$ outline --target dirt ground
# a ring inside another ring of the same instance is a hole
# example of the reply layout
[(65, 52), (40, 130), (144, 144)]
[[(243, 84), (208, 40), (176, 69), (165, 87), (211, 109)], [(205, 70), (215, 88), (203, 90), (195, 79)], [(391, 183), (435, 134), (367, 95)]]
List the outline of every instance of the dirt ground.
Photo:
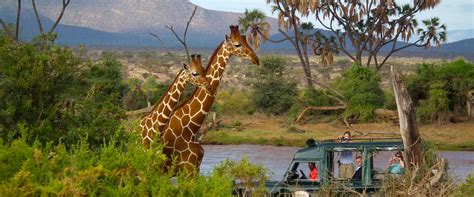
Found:
[[(238, 144), (242, 143), (255, 144), (303, 146), (307, 139), (312, 138), (319, 140), (334, 139), (346, 131), (351, 131), (354, 137), (364, 138), (367, 137), (373, 138), (382, 137), (399, 137), (399, 126), (389, 123), (376, 123), (356, 124), (352, 125), (352, 129), (340, 123), (311, 123), (300, 125), (297, 124), (289, 125), (284, 117), (279, 117), (258, 114), (254, 115), (232, 116), (226, 116), (222, 117), (222, 121), (223, 127), (216, 131), (209, 131), (204, 138), (204, 143), (219, 144)], [(456, 123), (441, 125), (434, 124), (424, 125), (419, 125), (422, 137), (433, 143), (441, 150), (474, 150), (474, 120), (468, 122)]]

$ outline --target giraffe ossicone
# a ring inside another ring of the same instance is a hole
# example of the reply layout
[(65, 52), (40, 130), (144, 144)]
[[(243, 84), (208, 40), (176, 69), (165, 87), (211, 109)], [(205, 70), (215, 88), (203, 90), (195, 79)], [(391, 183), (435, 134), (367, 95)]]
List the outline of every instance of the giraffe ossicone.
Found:
[(155, 139), (156, 136), (161, 134), (165, 125), (167, 124), (170, 117), (183, 92), (187, 82), (209, 91), (210, 89), (210, 85), (205, 76), (205, 72), (201, 62), (201, 56), (193, 54), (191, 57), (191, 64), (182, 63), (183, 69), (180, 70), (176, 77), (167, 90), (149, 113), (142, 118), (140, 122), (142, 142), (147, 149), (149, 149), (151, 144)]
[(224, 40), (216, 49), (210, 59), (205, 71), (207, 80), (211, 88), (207, 91), (201, 87), (196, 87), (193, 93), (188, 99), (175, 109), (168, 123), (165, 127), (161, 139), (164, 144), (163, 153), (167, 156), (168, 160), (165, 164), (165, 171), (172, 163), (172, 158), (176, 158), (177, 169), (186, 171), (191, 174), (199, 169), (204, 154), (204, 150), (197, 140), (196, 135), (203, 123), (214, 101), (214, 97), (217, 92), (218, 87), (228, 61), (231, 56), (236, 56), (241, 58), (250, 60), (253, 64), (259, 64), (259, 60), (254, 51), (247, 42), (245, 35), (240, 34), (238, 26), (230, 26), (230, 36), (226, 35)]

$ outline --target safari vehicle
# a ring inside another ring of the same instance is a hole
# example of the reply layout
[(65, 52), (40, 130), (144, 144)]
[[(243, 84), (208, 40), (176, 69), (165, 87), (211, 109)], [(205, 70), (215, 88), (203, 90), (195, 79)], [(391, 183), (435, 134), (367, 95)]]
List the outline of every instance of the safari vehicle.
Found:
[[(387, 163), (387, 157), (397, 151), (403, 151), (403, 141), (399, 138), (391, 138), (375, 139), (354, 139), (349, 143), (342, 143), (338, 140), (327, 140), (319, 143), (313, 140), (307, 140), (308, 147), (298, 150), (290, 164), (288, 169), (281, 181), (266, 181), (267, 193), (271, 196), (291, 196), (304, 193), (308, 196), (317, 193), (324, 188), (330, 188), (332, 193), (344, 193), (350, 190), (354, 191), (370, 193), (374, 192), (381, 188), (382, 184), (382, 179), (387, 176), (385, 168)], [(339, 154), (343, 151), (351, 151), (354, 157), (357, 155), (362, 157), (362, 176), (360, 180), (342, 179), (338, 178), (338, 162)], [(310, 180), (306, 177), (309, 172), (307, 163), (315, 163), (318, 170), (318, 176), (317, 180)]]

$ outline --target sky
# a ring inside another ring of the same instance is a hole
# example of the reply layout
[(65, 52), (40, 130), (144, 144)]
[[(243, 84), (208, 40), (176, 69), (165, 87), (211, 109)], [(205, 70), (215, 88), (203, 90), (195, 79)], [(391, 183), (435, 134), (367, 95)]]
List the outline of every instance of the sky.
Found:
[[(434, 17), (439, 17), (442, 24), (446, 24), (449, 30), (457, 30), (474, 29), (474, 0), (441, 0), (441, 3), (433, 9), (419, 13), (416, 18), (422, 20)], [(256, 8), (259, 9), (267, 14), (267, 16), (272, 16), (270, 5), (266, 5), (266, 0), (189, 0), (193, 3), (199, 6), (207, 9), (243, 13), (247, 7), (247, 9), (252, 9)], [(412, 0), (396, 0), (400, 4), (404, 4), (412, 2)], [(320, 26), (313, 22), (318, 28)], [(310, 21), (314, 21), (311, 18)]]

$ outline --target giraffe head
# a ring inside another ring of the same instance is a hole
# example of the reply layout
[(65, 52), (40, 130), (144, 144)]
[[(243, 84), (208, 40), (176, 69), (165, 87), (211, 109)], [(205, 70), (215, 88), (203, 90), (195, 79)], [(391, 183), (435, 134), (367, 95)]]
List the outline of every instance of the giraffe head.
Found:
[(192, 64), (188, 65), (185, 63), (183, 63), (183, 73), (186, 80), (197, 86), (201, 87), (207, 91), (209, 91), (210, 87), (210, 85), (207, 79), (206, 78), (206, 73), (203, 67), (202, 68), (201, 57), (202, 56), (193, 54), (191, 56), (191, 63)]
[(243, 59), (248, 59), (253, 63), (258, 65), (259, 64), (259, 60), (257, 55), (256, 55), (254, 51), (247, 42), (246, 36), (240, 34), (238, 26), (230, 26), (231, 33), (230, 36), (226, 35), (225, 38), (224, 44), (226, 45), (226, 50), (232, 54), (238, 57), (245, 58)]

